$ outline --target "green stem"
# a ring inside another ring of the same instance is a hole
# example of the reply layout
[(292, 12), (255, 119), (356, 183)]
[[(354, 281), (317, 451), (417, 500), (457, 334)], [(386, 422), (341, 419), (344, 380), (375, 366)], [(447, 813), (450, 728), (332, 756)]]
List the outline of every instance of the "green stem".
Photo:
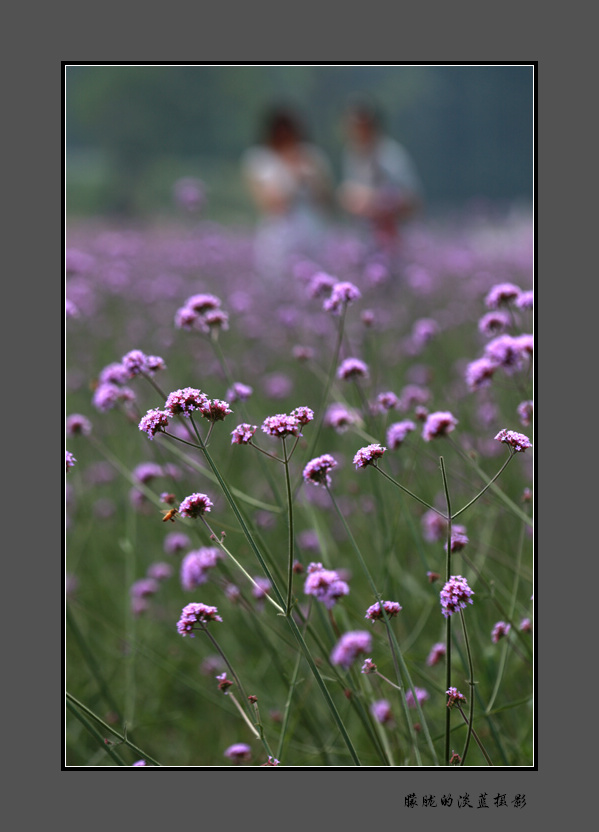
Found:
[[(452, 519), (451, 508), (451, 501), (443, 456), (439, 458), (446, 502), (448, 526), (447, 527), (447, 540), (445, 566), (445, 582), (449, 582), (451, 575), (451, 523)], [(451, 616), (446, 616), (446, 629), (445, 638), (446, 648), (445, 665), (446, 673), (445, 682), (447, 691), (451, 686), (451, 671), (452, 661), (451, 650), (452, 646), (451, 631)], [(451, 728), (451, 709), (446, 707), (445, 722), (445, 761), (448, 765), (451, 754), (450, 738)]]
[(513, 457), (515, 452), (510, 449), (510, 454), (508, 458), (497, 473), (495, 475), (479, 493), (462, 508), (453, 515), (452, 519), (455, 519), (467, 509), (483, 495), (493, 484), (505, 469)]
[(438, 514), (445, 519), (447, 519), (443, 513), (416, 495), (385, 472), (375, 464), (371, 465), (397, 487), (402, 490), (422, 505)]
[(94, 737), (118, 766), (125, 766), (126, 764), (118, 754), (105, 742), (105, 738), (99, 733), (95, 727), (71, 702), (67, 700), (66, 705), (67, 708), (79, 722), (83, 725), (90, 735)]
[(468, 681), (470, 688), (469, 713), (468, 728), (460, 765), (464, 765), (469, 745), (473, 730), (474, 702), (475, 693), (474, 688), (475, 683), (474, 678), (472, 658), (463, 609), (459, 611), (462, 624), (467, 655), (470, 679)]
[(294, 549), (294, 522), (293, 505), (290, 476), (289, 467), (289, 457), (288, 459), (285, 437), (282, 440), (284, 459), (286, 489), (288, 516), (288, 564), (287, 587), (286, 615), (290, 617), (292, 609), (292, 595), (293, 573)]

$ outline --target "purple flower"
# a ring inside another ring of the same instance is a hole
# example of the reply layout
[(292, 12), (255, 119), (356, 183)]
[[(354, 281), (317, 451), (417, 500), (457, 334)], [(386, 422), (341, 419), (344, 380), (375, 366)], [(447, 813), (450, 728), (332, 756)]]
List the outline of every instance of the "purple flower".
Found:
[(177, 630), (183, 636), (195, 637), (193, 631), (195, 623), (206, 624), (212, 621), (222, 622), (222, 618), (218, 615), (218, 611), (216, 607), (203, 604), (204, 603), (190, 603), (182, 609), (181, 617), (177, 624)]
[(415, 430), (416, 426), (414, 422), (410, 420), (405, 420), (391, 424), (386, 432), (386, 440), (390, 449), (396, 449), (401, 446), (408, 433)]
[(511, 430), (503, 429), (494, 437), (497, 440), (507, 444), (512, 448), (514, 452), (523, 452), (528, 448), (532, 447), (532, 444), (528, 438), (523, 434)]
[(305, 406), (300, 406), (291, 411), (290, 415), (298, 420), (302, 426), (307, 424), (314, 419), (314, 412), (309, 408)]
[(510, 316), (505, 312), (500, 310), (490, 312), (484, 315), (478, 322), (478, 329), (481, 334), (489, 336), (497, 335), (506, 331), (510, 324)]
[(455, 687), (450, 687), (446, 692), (448, 698), (447, 707), (451, 708), (457, 702), (466, 701), (466, 697)]
[(67, 298), (65, 298), (65, 319), (78, 318), (80, 314), (78, 307), (71, 301)]
[(176, 311), (174, 321), (176, 328), (180, 329), (191, 330), (199, 319), (199, 314), (192, 309), (185, 306), (183, 306)]
[(145, 760), (141, 759), (132, 764), (132, 767), (142, 767), (147, 766), (147, 764)]
[(147, 369), (150, 375), (155, 375), (153, 374), (159, 370), (166, 369), (166, 365), (163, 359), (159, 356), (149, 355), (151, 356), (146, 356)]
[(343, 404), (335, 403), (330, 405), (326, 412), (324, 421), (325, 425), (333, 428), (337, 433), (342, 434), (351, 426), (358, 422), (358, 417)]
[(431, 509), (424, 513), (421, 519), (424, 537), (429, 542), (436, 542), (441, 540), (446, 533), (447, 527), (447, 522), (444, 517)]
[(159, 581), (168, 579), (172, 574), (172, 567), (170, 564), (163, 562), (155, 562), (148, 567), (147, 573), (147, 577)]
[(532, 400), (527, 400), (520, 403), (517, 408), (517, 412), (520, 419), (521, 424), (524, 426), (528, 426), (532, 423), (533, 415), (534, 404)]
[(238, 400), (241, 401), (245, 401), (249, 399), (253, 392), (253, 388), (240, 382), (234, 382), (232, 386), (227, 391), (226, 395), (228, 400), (232, 403)]
[(375, 443), (362, 448), (354, 455), (353, 462), (357, 470), (359, 468), (364, 468), (369, 465), (374, 465), (375, 461), (381, 458), (387, 449), (379, 444)]
[(361, 669), (361, 673), (368, 675), (377, 672), (377, 665), (373, 662), (371, 658), (366, 658), (363, 664)]
[(519, 628), (521, 632), (529, 633), (532, 629), (532, 623), (530, 618), (524, 618), (521, 622)]
[(179, 509), (179, 514), (184, 517), (194, 518), (201, 517), (205, 512), (209, 512), (214, 505), (207, 495), (200, 493), (193, 493), (185, 498), (181, 503)]
[(522, 370), (525, 365), (526, 353), (529, 341), (522, 341), (522, 336), (516, 337), (505, 334), (495, 338), (486, 345), (484, 352), (486, 358), (497, 366), (500, 366), (507, 374), (511, 374), (517, 371)]
[(534, 295), (533, 291), (523, 291), (518, 297), (515, 302), (516, 306), (521, 309), (533, 309), (534, 305)]
[(173, 555), (177, 554), (189, 547), (191, 542), (188, 536), (181, 532), (173, 532), (168, 534), (167, 534), (164, 540), (163, 547), (166, 554)]
[(313, 275), (310, 280), (308, 286), (308, 293), (311, 298), (316, 298), (328, 294), (337, 283), (336, 278), (324, 272), (320, 271)]
[(427, 388), (416, 384), (407, 384), (402, 390), (400, 396), (400, 409), (407, 410), (417, 405), (424, 405), (430, 400), (430, 393)]
[(411, 334), (412, 342), (416, 348), (420, 349), (426, 345), (430, 340), (438, 334), (439, 330), (439, 326), (435, 320), (428, 318), (423, 318), (414, 323)]
[(474, 391), (489, 386), (496, 371), (500, 365), (496, 361), (487, 357), (483, 357), (468, 364), (465, 374), (465, 379), (470, 391)]
[(227, 313), (220, 309), (215, 309), (207, 312), (200, 316), (198, 320), (200, 327), (204, 332), (208, 333), (214, 330), (227, 330), (229, 327), (229, 318)]
[(254, 584), (252, 588), (252, 595), (258, 600), (264, 599), (265, 595), (269, 593), (272, 587), (270, 580), (267, 578), (262, 576), (258, 576), (254, 578)]
[(257, 426), (246, 423), (242, 423), (235, 428), (231, 433), (232, 438), (231, 443), (234, 444), (248, 444), (254, 435), (257, 429)]
[(77, 461), (71, 452), (67, 450), (65, 451), (66, 465), (66, 474), (73, 467)]
[(204, 393), (197, 389), (188, 387), (171, 392), (168, 396), (165, 405), (165, 410), (170, 416), (181, 415), (189, 417), (194, 410), (200, 410), (209, 404), (209, 399)]
[(203, 293), (199, 293), (191, 296), (186, 300), (184, 306), (199, 314), (203, 314), (209, 311), (219, 309), (221, 306), (221, 300), (217, 297), (211, 294)]
[(135, 395), (130, 388), (117, 385), (113, 383), (102, 383), (95, 389), (92, 401), (95, 408), (102, 412), (105, 412), (115, 407), (118, 402), (131, 402), (135, 400)]
[(383, 699), (374, 701), (370, 706), (370, 712), (377, 722), (382, 724), (386, 724), (393, 721), (392, 709), (388, 700)]
[(338, 368), (337, 373), (337, 378), (343, 380), (347, 380), (359, 378), (368, 378), (369, 374), (368, 366), (362, 361), (356, 358), (348, 358), (343, 361)]
[(503, 621), (499, 621), (494, 625), (491, 638), (493, 643), (498, 643), (499, 640), (504, 637), (507, 636), (511, 628), (510, 624)]
[(431, 649), (426, 660), (426, 664), (430, 667), (435, 666), (446, 654), (446, 645), (440, 642), (434, 644)]
[(152, 480), (163, 476), (163, 471), (161, 466), (153, 462), (148, 462), (146, 463), (142, 463), (135, 467), (132, 473), (132, 477), (138, 482), (146, 484), (152, 481)]
[(378, 412), (381, 413), (393, 409), (398, 409), (400, 405), (399, 397), (395, 393), (388, 391), (390, 392), (384, 392), (377, 395), (376, 402), (373, 408), (374, 412)]
[(332, 312), (335, 315), (340, 315), (344, 308), (352, 303), (352, 302), (361, 298), (361, 294), (358, 288), (353, 284), (349, 282), (340, 282), (333, 285), (330, 297), (324, 301), (323, 310)]
[(262, 431), (268, 435), (283, 438), (287, 436), (302, 436), (300, 429), (301, 425), (300, 420), (295, 416), (284, 414), (276, 414), (265, 419), (261, 427)]
[(78, 435), (89, 436), (92, 430), (91, 422), (84, 416), (80, 414), (70, 414), (66, 420), (66, 434), (71, 437)]
[[(452, 527), (451, 538), (451, 552), (461, 551), (468, 543), (469, 539), (466, 534), (466, 527), (457, 524)], [(444, 547), (447, 552), (447, 542)]]
[(233, 412), (230, 408), (227, 402), (217, 399), (207, 400), (205, 404), (200, 409), (202, 416), (210, 421), (214, 422), (224, 420), (225, 416)]
[(122, 358), (121, 362), (131, 378), (148, 370), (147, 357), (141, 350), (133, 350), (129, 352)]
[(157, 580), (151, 577), (146, 577), (138, 580), (133, 583), (130, 588), (130, 594), (132, 597), (143, 598), (154, 595), (158, 591), (159, 587)]
[(169, 426), (169, 415), (165, 412), (155, 409), (151, 410), (148, 410), (145, 416), (139, 421), (139, 429), (144, 432), (146, 432), (151, 441), (157, 433), (162, 432)]
[(310, 482), (315, 485), (320, 485), (330, 487), (331, 483), (330, 471), (337, 466), (336, 460), (329, 454), (325, 454), (311, 460), (305, 467), (303, 471), (303, 477), (306, 482)]
[(340, 665), (347, 670), (360, 654), (370, 653), (371, 649), (372, 639), (370, 633), (366, 631), (349, 631), (340, 638), (333, 650), (330, 657), (331, 661), (334, 665)]
[[(377, 620), (382, 620), (384, 616), (381, 607), (380, 602), (377, 602), (369, 607), (366, 612), (365, 618), (373, 622)], [(402, 609), (401, 605), (397, 602), (391, 601), (385, 601), (381, 603), (385, 612), (389, 618), (393, 617), (399, 613)]]
[(237, 743), (230, 746), (225, 750), (224, 755), (234, 762), (238, 764), (249, 761), (251, 758), (251, 750), (250, 746), (244, 743)]
[(459, 610), (465, 609), (468, 603), (472, 604), (473, 602), (471, 597), (474, 593), (470, 588), (465, 578), (459, 575), (455, 576), (451, 576), (449, 580), (444, 586), (440, 593), (440, 601), (444, 617), (448, 617)]
[(425, 689), (418, 687), (414, 688), (416, 695), (416, 699), (415, 701), (414, 695), (411, 689), (407, 691), (405, 695), (406, 703), (409, 708), (416, 708), (416, 700), (421, 705), (430, 698), (429, 693)]
[(347, 583), (341, 579), (338, 573), (333, 570), (324, 569), (321, 563), (310, 563), (307, 569), (308, 574), (304, 586), (304, 593), (313, 596), (323, 603), (327, 609), (332, 609), (341, 597), (349, 594), (349, 587)]
[(217, 562), (221, 557), (221, 553), (219, 549), (215, 547), (205, 547), (190, 552), (182, 559), (180, 570), (180, 577), (182, 588), (187, 591), (191, 591), (208, 581), (208, 570), (216, 566)]
[(487, 308), (494, 309), (498, 308), (500, 305), (505, 304), (517, 299), (521, 293), (521, 289), (516, 285), (509, 283), (500, 283), (492, 287), (485, 298), (485, 304)]
[(424, 424), (422, 436), (425, 441), (429, 441), (435, 438), (447, 435), (454, 430), (457, 420), (450, 412), (435, 412), (428, 415)]
[(129, 373), (122, 363), (114, 362), (103, 368), (99, 374), (98, 379), (99, 384), (110, 383), (118, 385), (124, 385), (129, 378)]

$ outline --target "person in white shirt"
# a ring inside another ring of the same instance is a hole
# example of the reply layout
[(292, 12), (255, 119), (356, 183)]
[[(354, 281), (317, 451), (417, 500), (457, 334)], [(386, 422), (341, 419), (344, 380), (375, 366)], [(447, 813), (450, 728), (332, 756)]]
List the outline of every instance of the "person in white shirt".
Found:
[(421, 210), (423, 203), (422, 185), (411, 157), (401, 144), (384, 134), (378, 110), (367, 100), (355, 102), (349, 106), (346, 118), (347, 142), (343, 159), (343, 180), (338, 192), (339, 201), (342, 208), (367, 228), (375, 244), (384, 248), (391, 248), (397, 245), (401, 225), (413, 217)]
[(304, 132), (297, 116), (287, 108), (275, 107), (268, 113), (264, 123), (263, 142), (245, 151), (242, 160), (242, 172), (252, 197), (262, 216), (255, 233), (255, 265), (263, 276), (276, 278), (286, 273), (292, 255), (316, 256), (326, 230), (327, 208), (331, 205), (333, 192), (331, 168), (327, 159), (320, 149), (305, 140)]

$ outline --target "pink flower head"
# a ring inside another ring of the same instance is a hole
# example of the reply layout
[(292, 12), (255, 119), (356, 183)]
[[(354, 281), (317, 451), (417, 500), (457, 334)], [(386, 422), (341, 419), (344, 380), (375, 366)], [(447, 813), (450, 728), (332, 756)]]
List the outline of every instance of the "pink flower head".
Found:
[(333, 650), (330, 657), (331, 661), (334, 665), (340, 665), (347, 670), (359, 655), (369, 653), (371, 650), (372, 639), (370, 633), (366, 631), (348, 631), (339, 640)]
[(233, 412), (230, 408), (227, 402), (218, 399), (207, 400), (200, 409), (202, 416), (208, 420), (214, 422), (224, 420), (225, 416)]
[(429, 692), (425, 689), (418, 687), (414, 688), (416, 695), (416, 699), (415, 701), (414, 695), (411, 689), (407, 691), (405, 695), (406, 703), (409, 708), (416, 708), (416, 700), (421, 705), (430, 698)]
[(513, 452), (523, 452), (528, 448), (532, 447), (532, 444), (528, 438), (523, 434), (511, 430), (503, 429), (494, 437), (497, 440), (507, 444), (513, 449)]
[(486, 313), (478, 322), (478, 328), (480, 333), (487, 336), (495, 336), (506, 331), (510, 324), (510, 318), (508, 314), (501, 310)]
[(253, 388), (240, 382), (234, 382), (232, 386), (227, 391), (226, 395), (228, 400), (232, 403), (238, 400), (241, 401), (245, 401), (249, 399), (253, 392)]
[(307, 424), (314, 419), (314, 412), (309, 408), (305, 406), (300, 406), (291, 411), (291, 416), (298, 419), (298, 420), (302, 426)]
[(386, 392), (383, 392), (377, 395), (376, 402), (373, 407), (373, 411), (381, 413), (393, 409), (398, 409), (400, 405), (399, 397), (394, 393), (390, 391)]
[(181, 532), (173, 532), (166, 535), (163, 543), (163, 547), (166, 554), (175, 555), (183, 551), (191, 545), (191, 541), (187, 535)]
[(336, 278), (324, 272), (320, 271), (314, 274), (311, 278), (308, 285), (308, 293), (311, 298), (316, 298), (328, 294), (337, 283)]
[(422, 436), (426, 442), (438, 437), (445, 436), (454, 430), (458, 420), (449, 412), (435, 412), (428, 415), (424, 424)]
[(330, 405), (326, 412), (324, 421), (326, 425), (333, 428), (337, 433), (342, 434), (351, 426), (358, 422), (358, 418), (355, 413), (342, 404), (336, 403)]
[(393, 719), (392, 709), (388, 700), (383, 699), (381, 700), (377, 700), (372, 703), (370, 707), (370, 711), (375, 720), (381, 724), (386, 724), (392, 721)]
[(531, 345), (529, 340), (522, 340), (523, 336), (514, 337), (506, 333), (495, 338), (486, 345), (484, 352), (484, 356), (489, 361), (502, 369), (506, 374), (510, 375), (523, 369), (526, 365), (527, 354)]
[(337, 466), (336, 460), (329, 454), (325, 454), (321, 456), (313, 459), (305, 466), (303, 473), (303, 477), (306, 482), (310, 482), (315, 485), (330, 487), (331, 483), (330, 471)]
[(409, 432), (415, 431), (416, 427), (415, 423), (410, 420), (405, 420), (391, 424), (387, 430), (386, 439), (389, 447), (393, 450), (399, 448), (404, 441)]
[(134, 598), (144, 598), (152, 596), (158, 591), (159, 587), (158, 581), (151, 577), (145, 577), (134, 582), (130, 588), (130, 595)]
[(387, 449), (387, 448), (377, 443), (362, 447), (355, 455), (353, 459), (353, 462), (356, 468), (364, 468), (369, 465), (374, 465), (375, 461), (381, 458)]
[(516, 300), (515, 303), (516, 306), (521, 309), (533, 309), (534, 305), (534, 295), (533, 291), (523, 291)]
[(177, 630), (183, 636), (195, 637), (193, 632), (194, 628), (194, 624), (199, 623), (203, 625), (213, 621), (222, 622), (222, 618), (218, 615), (218, 611), (216, 607), (203, 604), (204, 603), (191, 603), (183, 608), (181, 617), (177, 624)]
[(186, 554), (181, 563), (180, 572), (180, 579), (182, 588), (186, 591), (192, 591), (199, 586), (207, 582), (209, 576), (208, 571), (216, 566), (217, 562), (221, 557), (221, 551), (215, 547), (202, 547), (201, 549), (192, 551)]
[(211, 310), (217, 309), (221, 307), (221, 300), (217, 297), (211, 294), (203, 293), (199, 293), (191, 296), (186, 300), (184, 306), (199, 314), (203, 314)]
[(92, 428), (91, 422), (84, 416), (80, 414), (70, 414), (66, 420), (66, 434), (71, 437), (78, 435), (86, 436), (90, 435)]
[(431, 649), (428, 655), (426, 660), (426, 664), (430, 667), (434, 666), (439, 663), (446, 654), (446, 645), (440, 642), (434, 644)]
[(145, 372), (148, 370), (147, 357), (142, 351), (136, 349), (129, 352), (121, 359), (121, 363), (128, 373), (130, 378)]
[(330, 312), (335, 315), (340, 315), (343, 310), (354, 301), (361, 298), (361, 294), (358, 288), (350, 282), (340, 282), (334, 284), (331, 291), (330, 297), (324, 301), (323, 309)]
[(301, 425), (300, 420), (295, 416), (284, 414), (276, 414), (265, 419), (261, 427), (262, 431), (268, 435), (283, 438), (287, 436), (302, 436), (300, 429)]
[(252, 587), (252, 596), (258, 600), (262, 600), (269, 593), (272, 588), (271, 582), (268, 578), (261, 576), (254, 577), (254, 584)]
[(490, 386), (493, 377), (495, 373), (500, 365), (495, 361), (488, 357), (483, 357), (467, 364), (465, 375), (465, 379), (469, 389), (472, 392), (481, 388)]
[(66, 465), (66, 474), (73, 467), (77, 461), (71, 452), (67, 450), (65, 451)]
[(532, 423), (534, 408), (534, 404), (532, 400), (527, 400), (520, 403), (517, 408), (517, 412), (520, 419), (521, 424), (524, 426), (528, 426)]
[(521, 289), (517, 286), (511, 283), (500, 283), (492, 287), (485, 299), (485, 304), (487, 308), (494, 309), (498, 308), (500, 305), (507, 304), (518, 299), (521, 293)]
[(503, 637), (507, 636), (511, 628), (510, 624), (503, 621), (498, 621), (494, 626), (492, 632), (492, 642), (497, 643)]
[(369, 374), (368, 366), (362, 361), (356, 358), (347, 358), (339, 366), (337, 372), (337, 378), (343, 380), (348, 380), (360, 378), (368, 378)]
[(378, 666), (373, 662), (371, 658), (366, 658), (362, 666), (361, 671), (362, 674), (368, 675), (376, 672)]
[(224, 755), (234, 762), (240, 764), (244, 762), (248, 762), (251, 758), (251, 750), (250, 746), (244, 743), (237, 743), (230, 746), (225, 750)]
[(106, 412), (116, 406), (118, 402), (126, 403), (135, 401), (135, 395), (130, 388), (121, 386), (113, 383), (106, 382), (98, 385), (94, 392), (92, 402), (95, 408), (102, 412)]
[(144, 767), (148, 765), (144, 759), (140, 759), (132, 764), (132, 767)]
[(129, 373), (122, 363), (114, 362), (102, 368), (98, 376), (98, 380), (99, 384), (109, 383), (119, 385), (123, 385), (129, 378)]
[[(466, 527), (457, 524), (452, 527), (451, 538), (451, 552), (455, 552), (460, 551), (468, 544), (469, 540), (468, 536), (466, 534)], [(444, 547), (447, 552), (447, 542)]]
[(248, 444), (254, 435), (257, 429), (257, 426), (253, 426), (247, 423), (242, 423), (235, 428), (231, 433), (232, 438), (231, 441), (232, 444)]
[(455, 576), (451, 576), (449, 580), (444, 586), (440, 593), (440, 601), (443, 615), (447, 618), (454, 613), (466, 608), (467, 603), (472, 604), (473, 602), (471, 597), (474, 593), (470, 588), (465, 578), (459, 575)]
[(209, 400), (207, 396), (198, 389), (188, 387), (171, 392), (168, 396), (165, 405), (165, 411), (171, 416), (182, 415), (189, 417), (194, 410), (201, 410), (209, 404)]
[(448, 698), (447, 707), (451, 708), (457, 702), (466, 701), (466, 697), (455, 687), (450, 687), (446, 692)]
[(174, 322), (177, 329), (191, 330), (199, 319), (198, 313), (191, 308), (184, 306), (176, 310)]
[(164, 431), (169, 425), (169, 414), (165, 412), (155, 409), (151, 410), (148, 410), (145, 416), (139, 422), (139, 429), (147, 434), (150, 440), (152, 440), (156, 434)]
[[(365, 618), (373, 622), (377, 620), (382, 620), (384, 617), (381, 608), (381, 604), (378, 602), (369, 607), (366, 612)], [(381, 602), (385, 612), (389, 618), (396, 616), (402, 609), (401, 605), (397, 602), (391, 601)]]
[(349, 587), (347, 583), (341, 579), (338, 573), (333, 570), (324, 569), (321, 563), (311, 563), (307, 570), (308, 574), (304, 586), (304, 593), (315, 597), (325, 605), (327, 609), (332, 609), (341, 597), (349, 594)]
[(201, 517), (205, 512), (209, 512), (214, 504), (212, 502), (207, 495), (200, 493), (193, 493), (185, 498), (181, 503), (179, 509), (179, 514), (184, 517), (193, 518)]

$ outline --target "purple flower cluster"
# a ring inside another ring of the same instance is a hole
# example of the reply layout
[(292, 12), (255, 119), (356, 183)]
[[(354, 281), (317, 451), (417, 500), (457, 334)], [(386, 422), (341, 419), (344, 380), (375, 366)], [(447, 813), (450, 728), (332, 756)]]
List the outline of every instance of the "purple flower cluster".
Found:
[(448, 698), (447, 707), (451, 708), (457, 702), (466, 701), (466, 697), (455, 687), (450, 687), (446, 692)]
[(324, 301), (323, 309), (330, 312), (335, 315), (340, 315), (345, 308), (354, 301), (361, 298), (361, 294), (358, 288), (350, 282), (339, 282), (334, 284), (331, 291), (330, 297)]
[(366, 467), (369, 465), (373, 465), (377, 460), (381, 458), (387, 449), (376, 442), (360, 449), (355, 455), (353, 459), (353, 463), (357, 469)]
[(352, 665), (359, 655), (371, 652), (372, 639), (370, 633), (366, 631), (347, 631), (339, 640), (331, 653), (330, 660), (335, 665), (339, 665), (347, 669)]
[(523, 426), (529, 426), (532, 422), (534, 410), (534, 404), (532, 400), (528, 400), (526, 401), (522, 401), (517, 407), (517, 411), (520, 421)]
[(404, 420), (402, 421), (391, 424), (387, 430), (386, 439), (388, 446), (393, 450), (401, 446), (409, 432), (416, 431), (416, 426), (414, 422), (410, 420)]
[(503, 621), (498, 621), (494, 626), (492, 632), (491, 638), (493, 643), (498, 643), (500, 639), (508, 635), (511, 628), (510, 624)]
[[(452, 527), (451, 538), (451, 553), (460, 551), (469, 543), (469, 539), (466, 533), (466, 527), (456, 524)], [(447, 551), (447, 543), (445, 543), (445, 551)]]
[(510, 318), (508, 314), (501, 310), (486, 313), (478, 322), (478, 328), (480, 333), (488, 337), (497, 335), (505, 332), (510, 324)]
[(449, 580), (444, 586), (440, 593), (440, 601), (443, 615), (447, 618), (454, 613), (466, 608), (467, 603), (473, 604), (471, 596), (475, 593), (470, 588), (466, 579), (459, 575), (451, 576)]
[(228, 400), (232, 403), (236, 401), (245, 401), (249, 399), (253, 393), (253, 388), (240, 382), (234, 382), (232, 386), (227, 391), (226, 395)]
[(188, 536), (181, 532), (173, 532), (166, 535), (163, 543), (163, 547), (166, 554), (175, 555), (181, 552), (190, 546), (191, 542)]
[(405, 695), (406, 703), (409, 708), (417, 708), (416, 701), (421, 705), (430, 698), (430, 696), (427, 690), (419, 687), (415, 687), (414, 689), (416, 696), (415, 700), (414, 695), (411, 689), (407, 691)]
[(220, 550), (215, 547), (203, 547), (200, 549), (189, 552), (182, 560), (180, 570), (180, 579), (182, 588), (187, 591), (192, 591), (197, 587), (207, 582), (209, 570), (215, 567), (222, 555)]
[[(365, 616), (365, 618), (373, 622), (377, 620), (382, 620), (384, 617), (380, 602), (376, 602), (367, 609)], [(385, 612), (389, 618), (396, 616), (402, 609), (401, 605), (397, 602), (391, 601), (385, 601), (381, 603)]]
[(257, 429), (256, 425), (251, 425), (247, 423), (242, 423), (235, 428), (231, 433), (232, 438), (231, 441), (232, 444), (248, 444), (254, 435)]
[(66, 465), (66, 474), (74, 466), (77, 461), (73, 454), (67, 450), (65, 451)]
[(341, 380), (351, 380), (359, 378), (369, 378), (369, 369), (366, 363), (359, 359), (351, 357), (344, 360), (339, 366), (337, 372), (337, 378)]
[(505, 429), (502, 429), (494, 438), (497, 440), (509, 445), (513, 452), (523, 452), (528, 448), (532, 447), (532, 444), (526, 435), (517, 432)]
[(449, 412), (435, 412), (428, 415), (424, 424), (422, 435), (424, 440), (428, 442), (435, 438), (447, 435), (454, 430), (458, 420)]
[(347, 583), (341, 579), (338, 573), (333, 570), (325, 569), (321, 563), (310, 563), (307, 569), (307, 576), (304, 586), (304, 593), (313, 596), (323, 603), (327, 609), (332, 609), (342, 596), (349, 595), (349, 587)]
[(129, 378), (142, 374), (147, 374), (152, 375), (158, 370), (165, 369), (166, 365), (163, 359), (158, 356), (148, 356), (140, 350), (136, 349), (128, 352), (120, 361)]
[(84, 416), (80, 414), (70, 414), (66, 420), (66, 432), (69, 437), (77, 436), (78, 435), (87, 436), (91, 434), (92, 428), (91, 422)]
[(377, 665), (373, 662), (371, 658), (366, 658), (363, 664), (361, 669), (361, 673), (367, 675), (377, 672)]
[(179, 514), (184, 517), (193, 518), (201, 517), (206, 512), (211, 510), (213, 503), (207, 495), (200, 493), (193, 493), (185, 498), (181, 503), (179, 509)]
[(375, 720), (381, 724), (386, 724), (393, 721), (393, 716), (390, 703), (385, 699), (377, 700), (372, 703), (370, 707), (370, 711)]
[(183, 607), (181, 617), (177, 624), (177, 630), (183, 636), (195, 637), (193, 632), (194, 628), (194, 624), (199, 623), (203, 625), (213, 621), (222, 622), (222, 618), (218, 614), (217, 607), (206, 605), (202, 603), (191, 603)]
[(301, 427), (314, 419), (314, 412), (309, 408), (303, 406), (295, 409), (289, 414), (278, 414), (266, 418), (261, 427), (262, 431), (268, 435), (283, 438), (287, 436), (302, 436)]
[(303, 477), (305, 482), (309, 482), (315, 485), (319, 485), (329, 487), (331, 486), (331, 478), (329, 472), (338, 465), (336, 461), (330, 454), (324, 454), (308, 462), (303, 471)]
[(359, 417), (351, 410), (344, 405), (339, 403), (333, 403), (328, 408), (325, 414), (324, 422), (326, 426), (332, 427), (337, 433), (342, 434), (351, 426), (359, 423)]
[(496, 309), (501, 305), (508, 304), (512, 301), (516, 301), (519, 297), (521, 293), (521, 289), (517, 286), (511, 283), (506, 283), (497, 284), (490, 289), (485, 299), (485, 305), (491, 309)]
[(235, 763), (239, 764), (244, 762), (248, 762), (251, 758), (251, 750), (250, 746), (244, 743), (237, 743), (230, 746), (225, 750), (224, 755)]
[(99, 384), (94, 391), (92, 402), (94, 407), (101, 412), (106, 412), (114, 407), (119, 403), (127, 404), (135, 401), (135, 393), (128, 387), (109, 382)]
[(189, 417), (194, 410), (201, 410), (208, 405), (209, 400), (207, 396), (198, 389), (188, 387), (171, 392), (166, 399), (165, 408), (166, 413), (171, 416), (182, 415)]
[(438, 642), (433, 645), (427, 657), (426, 662), (427, 666), (432, 667), (439, 663), (446, 654), (446, 646), (443, 642)]
[(152, 440), (157, 433), (163, 432), (169, 427), (169, 416), (166, 412), (156, 409), (152, 409), (147, 411), (146, 415), (139, 422), (139, 429), (147, 434), (149, 439)]

